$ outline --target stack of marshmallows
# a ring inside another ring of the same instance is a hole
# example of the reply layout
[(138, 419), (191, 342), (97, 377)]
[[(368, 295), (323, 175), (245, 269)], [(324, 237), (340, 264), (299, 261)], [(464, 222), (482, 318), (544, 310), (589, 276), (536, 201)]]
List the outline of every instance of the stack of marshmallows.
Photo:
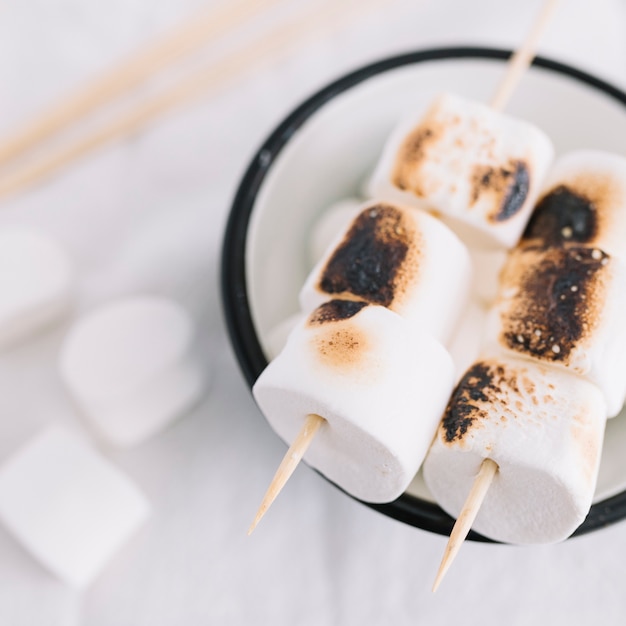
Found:
[[(606, 417), (618, 413), (626, 397), (626, 334), (619, 326), (625, 309), (626, 201), (626, 158), (593, 151), (581, 151), (561, 157), (552, 168), (554, 150), (548, 137), (534, 126), (458, 96), (443, 95), (422, 116), (405, 119), (392, 131), (366, 190), (373, 199), (358, 208), (345, 202), (323, 217), (324, 226), (313, 233), (315, 250), (328, 235), (329, 225), (347, 224), (329, 244), (300, 291), (300, 305), (307, 318), (297, 324), (284, 346), (255, 383), (254, 394), (269, 423), (284, 440), (293, 441), (308, 413), (318, 414), (327, 421), (303, 458), (349, 494), (368, 502), (386, 502), (400, 496), (424, 461), (425, 482), (437, 502), (454, 517), (459, 514), (483, 459), (492, 458), (500, 467), (473, 528), (494, 539), (518, 544), (564, 540), (582, 522), (590, 506), (596, 481)], [(455, 389), (450, 342), (463, 310), (477, 299), (490, 304), (482, 339)], [(481, 258), (492, 266), (504, 265), (492, 293), (472, 282), (471, 267)]]
[(626, 398), (626, 265), (626, 158), (590, 150), (567, 153), (553, 167), (520, 243), (510, 252), (500, 277), (498, 295), (487, 316), (482, 356), (469, 367), (453, 393), (424, 466), (424, 478), (433, 496), (448, 513), (458, 515), (483, 458), (491, 458), (499, 469), (472, 527), (487, 537), (513, 543), (540, 543), (564, 540), (584, 521), (592, 502), (600, 460), (606, 418), (617, 415)]

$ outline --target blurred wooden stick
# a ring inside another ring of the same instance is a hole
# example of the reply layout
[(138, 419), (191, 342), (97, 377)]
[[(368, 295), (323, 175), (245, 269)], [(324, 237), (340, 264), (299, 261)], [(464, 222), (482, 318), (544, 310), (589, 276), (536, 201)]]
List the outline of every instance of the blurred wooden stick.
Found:
[(182, 80), (164, 93), (158, 95), (97, 129), (91, 134), (68, 145), (63, 146), (20, 168), (9, 172), (0, 179), (0, 200), (25, 188), (105, 143), (125, 136), (137, 130), (149, 122), (178, 105), (185, 103), (242, 75), (246, 71), (258, 66), (260, 60), (266, 61), (291, 46), (321, 34), (322, 29), (336, 26), (354, 14), (383, 4), (383, 0), (341, 0), (330, 0), (307, 14), (280, 25), (241, 50)]
[(39, 117), (31, 121), (15, 134), (0, 143), (0, 166), (4, 165), (73, 123), (148, 79), (166, 67), (216, 38), (223, 36), (238, 25), (279, 0), (240, 0), (236, 2), (230, 1), (217, 10), (196, 17), (176, 29), (173, 33), (121, 63), (66, 99), (53, 106)]
[(523, 43), (512, 56), (507, 66), (505, 75), (490, 103), (492, 108), (496, 110), (504, 110), (513, 92), (535, 56), (539, 42), (558, 5), (561, 0), (546, 0), (542, 6), (541, 10), (526, 38)]

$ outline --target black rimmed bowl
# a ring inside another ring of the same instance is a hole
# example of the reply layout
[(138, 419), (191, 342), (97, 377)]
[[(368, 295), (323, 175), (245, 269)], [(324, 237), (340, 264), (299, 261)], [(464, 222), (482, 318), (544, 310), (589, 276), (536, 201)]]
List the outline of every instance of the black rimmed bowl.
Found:
[[(224, 237), (222, 256), (222, 297), (230, 338), (245, 378), (251, 387), (266, 365), (271, 332), (298, 309), (297, 294), (309, 270), (308, 239), (314, 221), (329, 205), (341, 198), (357, 195), (380, 154), (384, 141), (397, 120), (409, 110), (422, 110), (439, 93), (446, 90), (487, 103), (504, 73), (510, 50), (465, 47), (424, 50), (384, 59), (342, 77), (310, 97), (282, 121), (256, 153), (237, 190)], [(541, 126), (552, 138), (558, 154), (574, 149), (593, 148), (622, 153), (626, 150), (626, 93), (583, 71), (539, 56), (523, 78), (506, 111)], [(626, 518), (626, 413), (608, 421), (598, 484), (590, 514), (574, 535), (593, 531)], [(368, 505), (386, 515), (422, 529), (448, 535), (454, 521), (433, 502), (419, 474), (404, 495), (389, 504)], [(469, 539), (489, 541), (472, 532)]]

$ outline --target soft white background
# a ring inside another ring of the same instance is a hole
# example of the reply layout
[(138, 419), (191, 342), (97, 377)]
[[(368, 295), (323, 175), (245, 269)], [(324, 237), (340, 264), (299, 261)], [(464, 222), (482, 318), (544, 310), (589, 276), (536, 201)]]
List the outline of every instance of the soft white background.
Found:
[[(42, 185), (0, 203), (0, 225), (23, 224), (40, 228), (62, 240), (77, 261), (80, 282), (76, 316), (118, 296), (138, 292), (163, 293), (185, 304), (199, 326), (208, 368), (213, 369), (212, 385), (202, 405), (167, 431), (133, 450), (103, 452), (144, 490), (155, 509), (149, 523), (123, 548), (89, 590), (79, 595), (48, 575), (0, 526), (0, 626), (321, 625), (438, 624), (623, 624), (626, 613), (624, 586), (626, 523), (555, 546), (520, 548), (466, 543), (438, 593), (432, 596), (430, 588), (446, 539), (396, 522), (347, 499), (304, 465), (297, 470), (287, 489), (251, 538), (245, 532), (284, 448), (254, 406), (226, 339), (219, 298), (218, 269), (221, 232), (237, 182), (254, 150), (283, 115), (313, 91), (338, 75), (383, 56), (433, 45), (470, 43), (511, 47), (520, 41), (539, 5), (539, 1), (467, 0), (388, 0), (384, 9), (361, 17), (324, 38), (292, 48), (281, 60), (258, 68), (127, 139), (102, 149)], [(0, 5), (0, 137), (82, 82), (200, 9), (221, 2), (205, 0), (4, 0)], [(56, 376), (56, 357), (65, 329), (60, 327), (0, 357), (0, 462), (49, 422), (64, 422), (83, 429)], [(622, 0), (564, 0), (541, 45), (542, 53), (578, 65), (626, 89), (626, 3)], [(286, 0), (289, 13), (315, 2)]]

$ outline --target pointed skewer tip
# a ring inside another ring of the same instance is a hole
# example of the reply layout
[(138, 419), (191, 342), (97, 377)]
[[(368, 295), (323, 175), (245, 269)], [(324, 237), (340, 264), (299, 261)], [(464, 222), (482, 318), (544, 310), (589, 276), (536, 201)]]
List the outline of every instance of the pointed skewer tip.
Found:
[(247, 532), (250, 536), (282, 489), (298, 465), (320, 427), (327, 421), (324, 418), (316, 414), (308, 414), (300, 431), (284, 456), (266, 492), (253, 521)]
[(461, 511), (453, 527), (438, 571), (432, 589), (432, 593), (436, 591), (464, 541), (478, 513), (499, 466), (491, 459), (485, 458), (482, 462), (478, 473)]

